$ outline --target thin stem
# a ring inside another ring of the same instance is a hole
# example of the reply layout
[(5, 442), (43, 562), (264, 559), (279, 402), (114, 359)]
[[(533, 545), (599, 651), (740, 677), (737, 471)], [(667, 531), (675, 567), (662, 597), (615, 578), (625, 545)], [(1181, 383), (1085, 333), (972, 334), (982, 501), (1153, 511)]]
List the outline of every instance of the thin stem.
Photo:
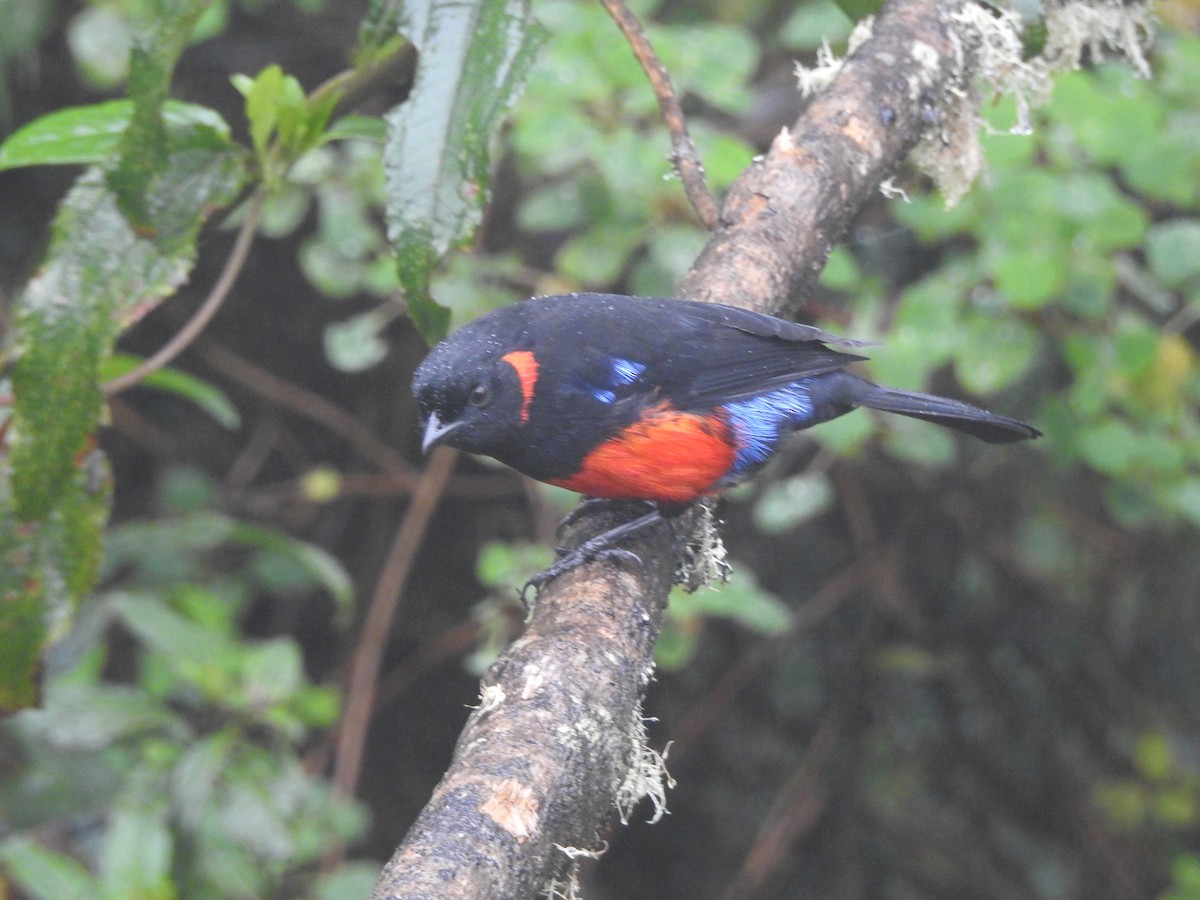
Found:
[(338, 740), (333, 779), (335, 789), (344, 796), (353, 796), (360, 773), (368, 728), (374, 703), (383, 651), (391, 634), (392, 624), (421, 541), (446, 485), (457, 457), (457, 451), (440, 447), (431, 454), (428, 464), (417, 483), (407, 512), (397, 532), (372, 596), (353, 661)]
[(623, 0), (599, 0), (627, 39), (639, 63), (645, 72), (656, 95), (665, 124), (671, 137), (672, 147), (671, 159), (681, 179), (685, 193), (702, 223), (707, 229), (712, 230), (717, 222), (718, 212), (716, 204), (708, 190), (703, 165), (690, 136), (682, 110), (668, 74), (647, 38), (639, 21)]
[(207, 297), (193, 316), (163, 347), (132, 370), (105, 383), (102, 388), (106, 396), (111, 396), (137, 384), (172, 361), (195, 340), (220, 309), (244, 266), (260, 220), (265, 194), (260, 188), (250, 200), (242, 224), (221, 274)]

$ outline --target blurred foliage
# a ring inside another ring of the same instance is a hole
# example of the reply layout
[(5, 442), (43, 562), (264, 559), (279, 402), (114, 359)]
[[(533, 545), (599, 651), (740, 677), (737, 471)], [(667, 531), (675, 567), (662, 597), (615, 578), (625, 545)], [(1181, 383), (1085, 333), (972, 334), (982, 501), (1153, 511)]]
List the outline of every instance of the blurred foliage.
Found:
[[(108, 537), (106, 588), (87, 605), (69, 637), (57, 644), (47, 663), (50, 673), (43, 707), (10, 720), (5, 743), (23, 777), (0, 782), (0, 811), (5, 811), (0, 863), (12, 885), (26, 897), (262, 897), (277, 891), (297, 868), (313, 863), (364, 828), (364, 811), (332, 794), (328, 785), (308, 773), (300, 754), (314, 729), (327, 729), (339, 714), (336, 690), (308, 682), (299, 646), (291, 638), (247, 639), (241, 624), (255, 597), (298, 598), (323, 587), (348, 603), (345, 574), (325, 553), (279, 534), (235, 522), (206, 508), (215, 496), (212, 485), (196, 472), (179, 471), (162, 486), (160, 517), (115, 528)], [(322, 897), (320, 885), (310, 877), (292, 883), (292, 896)], [(106, 675), (114, 664), (133, 668), (119, 683)], [(124, 651), (114, 632), (133, 645)]]
[[(719, 590), (672, 597), (651, 704), (658, 737), (714, 706), (711, 725), (672, 757), (674, 815), (655, 828), (620, 831), (594, 877), (613, 896), (711, 896), (753, 854), (800, 821), (761, 896), (1075, 898), (1200, 897), (1200, 713), (1193, 685), (1200, 683), (1198, 341), (1200, 313), (1200, 39), (1168, 30), (1157, 44), (1152, 82), (1112, 64), (1063, 76), (1030, 137), (1010, 134), (1011, 101), (990, 105), (989, 180), (949, 211), (912, 176), (897, 178), (909, 199), (876, 202), (830, 260), (808, 313), (830, 330), (874, 341), (869, 369), (881, 382), (966, 395), (1037, 423), (1048, 435), (1033, 448), (983, 448), (922, 424), (857, 413), (819, 427), (723, 507), (736, 576)], [(354, 614), (351, 585), (374, 583), (379, 541), (402, 508), (376, 485), (350, 494), (363, 461), (314, 428), (253, 402), (220, 372), (177, 371), (114, 408), (118, 483), (101, 584), (70, 629), (65, 606), (46, 665), (45, 705), (0, 727), (0, 886), (31, 896), (366, 896), (378, 865), (350, 863), (314, 877), (317, 860), (365, 832), (365, 811), (335, 799), (321, 777), (319, 733), (335, 723), (340, 649), (328, 634)], [(216, 337), (411, 446), (405, 383), (419, 339), (406, 316), (388, 213), (386, 102), (343, 116), (330, 82), (281, 62), (235, 78), (245, 122), (228, 111), (229, 82), (200, 66), (180, 101), (166, 99), (170, 59), (148, 60), (140, 104), (163, 112), (134, 130), (135, 99), (84, 105), (130, 77), (130, 51), (164, 5), (143, 0), (96, 0), (53, 22), (42, 3), (0, 3), (0, 65), (39, 78), (30, 48), (41, 35), (64, 41), (83, 82), (66, 109), (34, 108), (17, 81), (5, 93), (23, 127), (0, 147), (0, 169), (56, 163), (100, 166), (76, 186), (116, 200), (100, 173), (133, 156), (156, 163), (121, 190), (156, 184), (166, 201), (141, 212), (199, 207), (154, 148), (228, 166), (216, 174), (263, 190), (261, 289)], [(673, 175), (655, 100), (629, 50), (597, 4), (535, 0), (546, 40), (535, 58), (533, 25), (507, 45), (517, 71), (492, 92), (441, 79), (433, 106), (457, 96), (486, 119), (445, 124), (420, 147), (472, 145), (471, 162), (437, 171), (417, 193), (469, 186), (422, 251), (423, 269), (482, 220), (473, 246), (418, 274), (455, 325), (527, 294), (590, 289), (668, 295), (706, 240)], [(1, 588), (28, 601), (28, 570), (61, 595), (89, 593), (110, 491), (105, 457), (88, 442), (102, 409), (96, 384), (129, 369), (136, 356), (110, 353), (112, 338), (176, 286), (192, 264), (196, 219), (160, 221), (173, 276), (109, 286), (73, 357), (48, 343), (23, 361), (27, 408), (70, 436), (42, 428), (20, 476), (0, 470), (0, 505), (51, 506), (32, 557), (26, 521), (0, 516)], [(635, 5), (680, 92), (714, 192), (721, 193), (797, 110), (791, 63), (851, 27), (835, 3), (640, 2)], [(550, 558), (545, 539), (529, 545), (526, 505), (478, 485), (512, 483), (482, 465), (446, 504), (405, 599), (413, 608), (393, 640), (408, 685), (464, 620), (475, 638), (464, 665), (478, 674), (521, 625), (514, 588)], [(378, 717), (377, 834), (362, 853), (382, 858), (436, 780), (469, 690), (445, 670)], [(334, 21), (334, 3), (212, 0), (177, 22), (169, 50), (207, 41), (229, 74), (241, 71), (238, 26)], [(361, 3), (339, 65), (370, 66), (398, 52), (399, 4)], [(1, 634), (0, 672), (35, 668), (46, 618), (30, 606), (28, 635)], [(527, 64), (527, 82), (501, 142), (490, 137)], [(57, 233), (100, 231), (68, 201)], [(818, 776), (799, 808), (781, 790), (810, 769)], [(53, 363), (69, 392), (29, 392)], [(4, 256), (8, 269), (32, 272), (37, 258)], [(427, 306), (426, 334), (445, 326), (444, 313)], [(821, 762), (819, 736), (832, 733), (838, 750)], [(458, 28), (455, 47), (473, 58), (472, 35)], [(562, 492), (529, 494), (554, 511)], [(139, 479), (160, 486), (149, 511)], [(156, 425), (184, 437), (165, 450)], [(755, 673), (732, 690), (722, 677)]]

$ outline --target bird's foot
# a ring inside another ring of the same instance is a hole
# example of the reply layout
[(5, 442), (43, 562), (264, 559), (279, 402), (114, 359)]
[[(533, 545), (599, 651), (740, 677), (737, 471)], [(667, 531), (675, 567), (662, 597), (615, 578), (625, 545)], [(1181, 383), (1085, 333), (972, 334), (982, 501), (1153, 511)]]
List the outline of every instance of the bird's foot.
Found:
[(532, 587), (537, 593), (546, 584), (578, 566), (597, 560), (610, 560), (641, 565), (643, 560), (634, 553), (613, 545), (623, 538), (661, 520), (663, 515), (655, 507), (651, 512), (616, 526), (584, 542), (574, 549), (557, 548), (560, 557), (549, 567), (533, 576), (521, 590), (522, 601), (527, 603), (528, 592)]
[(521, 589), (521, 600), (528, 605), (528, 593), (531, 588), (537, 593), (546, 584), (573, 569), (588, 562), (606, 560), (641, 565), (643, 561), (637, 554), (619, 547), (587, 546), (600, 539), (596, 538), (589, 541), (572, 551), (567, 551), (563, 548), (556, 548), (562, 555), (553, 564), (530, 578)]

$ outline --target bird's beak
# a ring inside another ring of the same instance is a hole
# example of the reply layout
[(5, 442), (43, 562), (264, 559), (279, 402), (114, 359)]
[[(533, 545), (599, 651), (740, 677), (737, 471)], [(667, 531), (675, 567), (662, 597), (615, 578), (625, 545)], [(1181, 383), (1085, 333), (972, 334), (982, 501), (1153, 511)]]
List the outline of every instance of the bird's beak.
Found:
[(443, 424), (439, 419), (436, 413), (431, 413), (426, 426), (422, 443), (422, 452), (427, 453), (448, 434), (463, 424), (461, 420)]

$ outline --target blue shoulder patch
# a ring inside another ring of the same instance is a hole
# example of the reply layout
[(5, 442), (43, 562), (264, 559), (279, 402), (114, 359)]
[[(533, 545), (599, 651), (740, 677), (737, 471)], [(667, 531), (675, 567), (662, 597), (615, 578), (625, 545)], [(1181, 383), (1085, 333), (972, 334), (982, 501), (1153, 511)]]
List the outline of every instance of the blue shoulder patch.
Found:
[(646, 368), (645, 364), (622, 358), (615, 357), (608, 360), (608, 370), (604, 374), (604, 380), (602, 384), (591, 386), (591, 391), (594, 397), (603, 403), (610, 404), (616, 402), (618, 389), (631, 385), (643, 374)]
[(813, 423), (814, 407), (806, 379), (761, 395), (724, 404), (738, 446), (738, 450), (729, 476), (738, 476), (766, 461), (774, 451), (783, 434)]
[(616, 385), (626, 385), (634, 383), (646, 370), (645, 364), (622, 358), (612, 358), (611, 364), (612, 371)]

